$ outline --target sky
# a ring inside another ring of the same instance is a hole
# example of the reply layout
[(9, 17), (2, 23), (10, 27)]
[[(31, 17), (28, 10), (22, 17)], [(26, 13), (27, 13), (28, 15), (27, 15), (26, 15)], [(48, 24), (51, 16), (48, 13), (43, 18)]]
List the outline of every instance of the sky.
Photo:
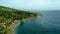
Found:
[(0, 5), (9, 7), (18, 9), (23, 10), (60, 10), (60, 0), (0, 0)]

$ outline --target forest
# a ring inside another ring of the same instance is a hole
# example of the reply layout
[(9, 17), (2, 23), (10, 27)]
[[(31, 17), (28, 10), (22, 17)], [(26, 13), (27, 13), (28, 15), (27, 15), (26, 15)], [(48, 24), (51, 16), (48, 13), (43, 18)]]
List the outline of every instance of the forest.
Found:
[(20, 20), (32, 17), (42, 16), (42, 14), (33, 12), (23, 11), (25, 10), (20, 10), (16, 9), (3, 6), (0, 6), (0, 34), (9, 34), (7, 33), (11, 34), (11, 29), (9, 28), (11, 24), (12, 24), (14, 20)]

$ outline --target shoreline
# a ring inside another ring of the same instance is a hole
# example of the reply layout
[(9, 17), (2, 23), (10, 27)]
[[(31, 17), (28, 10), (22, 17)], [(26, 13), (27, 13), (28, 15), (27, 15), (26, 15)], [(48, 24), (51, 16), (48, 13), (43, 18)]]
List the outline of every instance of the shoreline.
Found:
[(10, 26), (10, 28), (12, 32), (12, 34), (14, 34), (14, 30), (15, 26), (16, 26), (22, 22), (22, 21), (26, 21), (32, 19), (39, 17), (39, 16), (35, 17), (30, 17), (25, 19), (19, 20), (14, 20), (14, 21)]

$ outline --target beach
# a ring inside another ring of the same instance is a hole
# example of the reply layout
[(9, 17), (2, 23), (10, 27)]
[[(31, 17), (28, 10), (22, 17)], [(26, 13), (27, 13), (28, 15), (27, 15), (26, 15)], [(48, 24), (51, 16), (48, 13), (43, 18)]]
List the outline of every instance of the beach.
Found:
[(41, 16), (36, 16), (38, 17), (32, 17), (20, 20), (14, 20), (13, 24), (10, 25), (10, 28), (12, 32), (12, 34), (14, 34), (14, 30), (15, 26), (16, 26), (22, 22), (22, 21), (26, 21), (32, 19), (39, 17)]

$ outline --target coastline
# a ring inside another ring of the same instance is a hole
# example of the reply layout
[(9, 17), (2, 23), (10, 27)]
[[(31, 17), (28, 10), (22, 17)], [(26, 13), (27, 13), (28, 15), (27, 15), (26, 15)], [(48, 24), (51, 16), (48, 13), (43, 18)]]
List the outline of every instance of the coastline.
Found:
[(12, 34), (14, 34), (14, 30), (15, 26), (16, 26), (22, 22), (23, 21), (24, 21), (28, 20), (33, 19), (41, 16), (36, 16), (38, 17), (30, 17), (25, 19), (19, 20), (14, 20), (14, 21), (10, 26), (10, 28), (12, 32)]

